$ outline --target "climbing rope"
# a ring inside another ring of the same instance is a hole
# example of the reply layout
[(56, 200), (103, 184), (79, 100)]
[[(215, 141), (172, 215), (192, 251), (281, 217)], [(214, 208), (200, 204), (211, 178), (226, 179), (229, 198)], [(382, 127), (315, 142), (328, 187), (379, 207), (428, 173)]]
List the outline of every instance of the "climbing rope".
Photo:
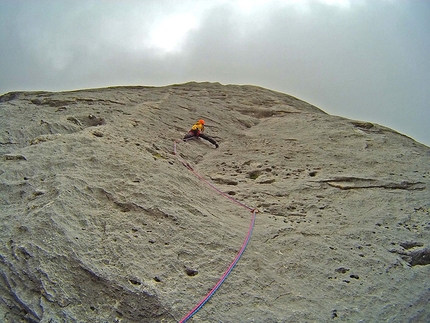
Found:
[(236, 256), (222, 276), (219, 280), (206, 296), (187, 314), (180, 320), (180, 323), (184, 323), (188, 321), (194, 314), (198, 312), (213, 295), (219, 288), (228, 276), (241, 257), (247, 246), (250, 240), (254, 226), (257, 211), (259, 210), (250, 207), (239, 201), (233, 198), (229, 195), (223, 192), (216, 187), (196, 172), (195, 172), (193, 168), (181, 158), (177, 156), (177, 152), (176, 147), (178, 141), (175, 140), (173, 149), (174, 153), (178, 158), (181, 163), (201, 180), (211, 187), (213, 189), (225, 197), (245, 208), (252, 212), (252, 216), (251, 221), (247, 235), (239, 251)]

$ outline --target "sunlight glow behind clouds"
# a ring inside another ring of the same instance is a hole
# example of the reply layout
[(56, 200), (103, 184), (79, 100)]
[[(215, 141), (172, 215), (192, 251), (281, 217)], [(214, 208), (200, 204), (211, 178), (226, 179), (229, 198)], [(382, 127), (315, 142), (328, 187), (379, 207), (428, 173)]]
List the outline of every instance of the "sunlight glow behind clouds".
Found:
[[(186, 11), (172, 13), (161, 20), (156, 21), (149, 29), (149, 37), (141, 37), (135, 43), (135, 45), (140, 43), (145, 46), (135, 46), (135, 49), (141, 48), (143, 50), (147, 48), (158, 50), (164, 53), (177, 52), (181, 52), (181, 46), (189, 31), (197, 29), (199, 25), (198, 21), (206, 10), (210, 9), (218, 5), (228, 4), (233, 6), (241, 15), (253, 14), (258, 13), (263, 9), (280, 6), (289, 5), (302, 12), (307, 12), (311, 4), (317, 2), (324, 4), (341, 8), (350, 8), (351, 0), (259, 0), (219, 0), (219, 1), (196, 3), (191, 13)], [(143, 42), (142, 38), (147, 38)], [(357, 0), (357, 3), (362, 1)]]
[(150, 32), (149, 41), (148, 43), (149, 47), (154, 47), (162, 50), (165, 52), (177, 51), (181, 49), (180, 48), (181, 43), (186, 36), (188, 32), (198, 27), (197, 19), (193, 14), (178, 14), (166, 17), (162, 21), (155, 23)]

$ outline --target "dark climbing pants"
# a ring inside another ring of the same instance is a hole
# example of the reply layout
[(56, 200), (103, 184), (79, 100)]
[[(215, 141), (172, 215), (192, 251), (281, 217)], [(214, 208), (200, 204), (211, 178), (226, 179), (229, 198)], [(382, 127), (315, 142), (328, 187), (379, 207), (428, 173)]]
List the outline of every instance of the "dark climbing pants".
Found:
[(201, 133), (199, 137), (200, 137), (208, 141), (214, 145), (217, 146), (217, 144), (215, 140), (210, 137), (206, 136), (206, 135)]
[(184, 136), (183, 140), (194, 138), (192, 137), (198, 138), (202, 138), (208, 141), (213, 144), (213, 145), (218, 146), (215, 140), (210, 137), (205, 135), (206, 134), (200, 133), (201, 134), (196, 134), (190, 131), (189, 133)]

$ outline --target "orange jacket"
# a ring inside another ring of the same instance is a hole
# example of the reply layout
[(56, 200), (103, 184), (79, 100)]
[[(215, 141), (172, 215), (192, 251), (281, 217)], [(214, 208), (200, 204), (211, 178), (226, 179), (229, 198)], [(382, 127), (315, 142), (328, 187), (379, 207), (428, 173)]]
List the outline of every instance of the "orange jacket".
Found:
[(190, 131), (194, 132), (195, 131), (197, 130), (201, 132), (204, 132), (204, 125), (198, 122), (196, 123), (195, 123), (192, 127)]

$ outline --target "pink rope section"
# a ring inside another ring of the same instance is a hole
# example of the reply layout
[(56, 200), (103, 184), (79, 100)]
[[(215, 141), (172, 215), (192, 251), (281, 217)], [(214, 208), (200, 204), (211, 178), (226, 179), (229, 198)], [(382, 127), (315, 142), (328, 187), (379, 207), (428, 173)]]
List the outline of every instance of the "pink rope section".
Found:
[(252, 232), (255, 221), (256, 213), (254, 209), (251, 222), (249, 230), (245, 240), (240, 250), (233, 261), (224, 273), (223, 275), (217, 283), (207, 295), (186, 315), (180, 320), (180, 323), (187, 322), (193, 315), (199, 311), (218, 289), (225, 280), (241, 257), (251, 237)]
[[(234, 202), (251, 211), (252, 215), (251, 221), (247, 235), (243, 243), (241, 248), (232, 262), (219, 280), (207, 295), (188, 313), (180, 320), (180, 323), (184, 323), (188, 321), (194, 314), (198, 312), (220, 287), (230, 273), (241, 257), (247, 246), (250, 240), (254, 226), (257, 210), (253, 208), (249, 207), (243, 203), (233, 198), (229, 195), (225, 193), (220, 190), (197, 173), (194, 170), (190, 165), (181, 159), (179, 159), (183, 165), (196, 175), (197, 177), (219, 193)], [(177, 155), (176, 149), (176, 145), (177, 141), (174, 141), (174, 155)]]

